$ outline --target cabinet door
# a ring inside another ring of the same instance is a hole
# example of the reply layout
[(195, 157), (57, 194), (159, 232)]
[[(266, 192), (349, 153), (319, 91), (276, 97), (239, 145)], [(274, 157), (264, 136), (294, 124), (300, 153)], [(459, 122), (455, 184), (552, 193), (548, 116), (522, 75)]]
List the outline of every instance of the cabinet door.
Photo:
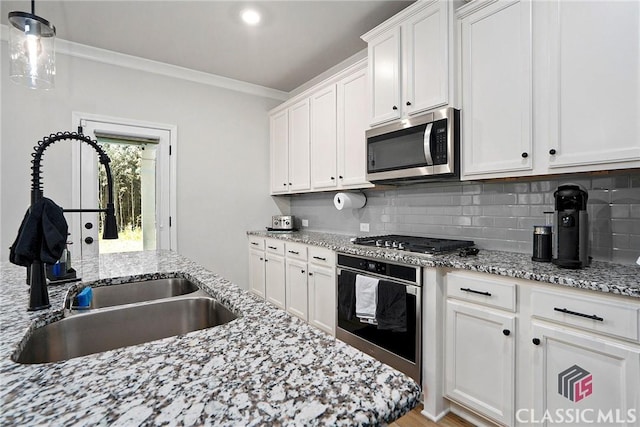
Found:
[[(640, 415), (637, 411), (640, 406), (640, 347), (636, 345), (624, 344), (592, 335), (534, 321), (532, 325), (532, 332), (537, 344), (529, 343), (534, 352), (533, 364), (534, 376), (534, 404), (533, 411), (521, 411), (517, 416), (526, 426), (530, 424), (532, 413), (542, 419), (542, 414), (549, 413), (554, 420), (544, 419), (535, 425), (558, 425), (558, 414), (568, 415), (582, 413), (582, 418), (577, 421), (576, 425), (591, 424), (601, 426), (636, 426)], [(599, 413), (603, 414), (604, 418), (598, 419)], [(635, 415), (631, 418), (629, 411)]]
[(369, 42), (368, 48), (369, 71), (371, 94), (371, 107), (370, 124), (372, 125), (399, 118), (401, 114), (401, 87), (400, 64), (400, 26), (382, 34)]
[(290, 191), (301, 191), (310, 189), (310, 122), (309, 99), (307, 98), (292, 106), (289, 110), (289, 187)]
[(270, 164), (271, 188), (271, 192), (275, 194), (288, 192), (289, 186), (289, 177), (288, 173), (289, 155), (288, 151), (289, 139), (289, 129), (288, 112), (285, 108), (285, 110), (275, 114), (270, 117), (270, 156), (271, 160)]
[(515, 398), (515, 315), (505, 314), (465, 303), (448, 300), (446, 304), (445, 359), (445, 392), (448, 397), (488, 417), (506, 425), (513, 425)]
[(600, 170), (604, 167), (627, 168), (640, 166), (640, 47), (640, 1), (605, 2), (589, 1), (572, 1), (568, 2), (555, 0), (550, 8), (551, 58), (550, 87), (551, 102), (548, 110), (551, 129), (549, 140), (549, 169), (573, 166), (573, 170)]
[(307, 270), (307, 263), (302, 261), (287, 259), (286, 262), (286, 311), (306, 321), (308, 318), (308, 298), (307, 279), (308, 275)]
[(446, 2), (433, 2), (429, 7), (409, 19), (402, 27), (402, 34), (404, 50), (403, 61), (404, 87), (403, 110), (409, 114), (412, 114), (447, 104), (448, 98), (448, 8)]
[(265, 293), (267, 301), (282, 309), (285, 309), (285, 268), (284, 257), (271, 254), (265, 254)]
[(264, 299), (265, 297), (265, 256), (264, 251), (255, 250), (250, 248), (249, 252), (250, 258), (250, 291)]
[(335, 336), (335, 326), (337, 310), (336, 297), (336, 283), (335, 270), (332, 268), (309, 264), (309, 323), (314, 326), (334, 336)]
[(367, 127), (367, 107), (368, 103), (366, 82), (367, 78), (366, 70), (361, 70), (339, 82), (337, 88), (338, 110), (338, 146), (337, 150), (338, 156), (339, 185), (343, 187), (371, 185), (366, 179), (366, 146), (365, 131)]
[(338, 182), (337, 175), (337, 117), (336, 88), (334, 84), (313, 94), (310, 99), (311, 105), (311, 128), (312, 188), (317, 189), (326, 189), (335, 188)]
[(461, 45), (462, 101), (462, 147), (463, 178), (491, 177), (495, 173), (521, 171), (532, 170), (532, 81), (531, 60), (532, 48), (531, 25), (531, 1), (497, 1), (496, 2), (462, 18), (459, 23)]

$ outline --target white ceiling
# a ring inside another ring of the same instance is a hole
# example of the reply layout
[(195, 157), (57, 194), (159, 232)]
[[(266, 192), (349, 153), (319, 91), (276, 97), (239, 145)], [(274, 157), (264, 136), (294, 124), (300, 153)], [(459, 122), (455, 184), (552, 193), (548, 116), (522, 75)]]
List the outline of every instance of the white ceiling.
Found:
[[(36, 14), (48, 20), (56, 26), (58, 38), (218, 75), (288, 92), (366, 47), (360, 36), (409, 5), (412, 1), (385, 1), (379, 0), (339, 1), (189, 1), (41, 0), (36, 2)], [(30, 11), (30, 1), (2, 0), (0, 8), (2, 23), (7, 24), (7, 13), (13, 10)], [(258, 26), (250, 27), (241, 22), (238, 12), (250, 5), (262, 13), (262, 21)]]

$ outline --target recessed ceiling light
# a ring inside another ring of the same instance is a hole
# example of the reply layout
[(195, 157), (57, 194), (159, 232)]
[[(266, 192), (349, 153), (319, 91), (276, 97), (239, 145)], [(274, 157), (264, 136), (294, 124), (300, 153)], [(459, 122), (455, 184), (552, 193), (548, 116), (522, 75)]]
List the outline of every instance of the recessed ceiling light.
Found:
[(246, 24), (251, 25), (256, 25), (260, 22), (261, 18), (260, 13), (253, 9), (247, 9), (243, 11), (242, 10), (241, 15), (242, 19)]

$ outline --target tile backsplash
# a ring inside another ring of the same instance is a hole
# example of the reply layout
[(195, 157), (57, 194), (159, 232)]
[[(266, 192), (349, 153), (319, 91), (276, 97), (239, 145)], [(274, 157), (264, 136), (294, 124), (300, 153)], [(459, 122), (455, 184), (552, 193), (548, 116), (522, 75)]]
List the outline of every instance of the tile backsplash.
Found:
[[(616, 175), (573, 175), (556, 177), (546, 180), (430, 183), (395, 187), (385, 190), (365, 190), (367, 204), (362, 209), (338, 211), (333, 205), (334, 192), (305, 194), (291, 197), (291, 213), (300, 219), (309, 219), (309, 230), (326, 231), (356, 235), (403, 234), (474, 240), (480, 248), (528, 253), (532, 252), (532, 234), (534, 225), (545, 224), (545, 211), (554, 211), (553, 191), (560, 185), (568, 183), (580, 183), (589, 193), (587, 208), (589, 216), (591, 256), (597, 260), (633, 264), (640, 255), (640, 172), (634, 171)], [(360, 223), (370, 223), (370, 233), (359, 232)]]

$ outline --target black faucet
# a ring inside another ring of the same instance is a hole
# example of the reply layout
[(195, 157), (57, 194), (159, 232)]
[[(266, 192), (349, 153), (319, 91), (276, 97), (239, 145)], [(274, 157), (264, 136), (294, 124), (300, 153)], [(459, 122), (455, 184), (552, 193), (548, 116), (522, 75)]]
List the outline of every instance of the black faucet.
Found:
[[(118, 235), (113, 198), (113, 181), (110, 166), (110, 159), (98, 143), (80, 132), (58, 132), (42, 139), (34, 149), (32, 164), (31, 207), (44, 196), (41, 181), (41, 161), (45, 150), (55, 142), (63, 140), (75, 140), (89, 144), (98, 154), (100, 163), (104, 166), (107, 178), (108, 194), (108, 200), (106, 209), (63, 209), (64, 212), (106, 212), (103, 235), (103, 239), (117, 239)], [(28, 267), (28, 282), (30, 289), (29, 305), (28, 310), (32, 311), (50, 308), (48, 292), (46, 283), (45, 264), (40, 261), (35, 261)]]

